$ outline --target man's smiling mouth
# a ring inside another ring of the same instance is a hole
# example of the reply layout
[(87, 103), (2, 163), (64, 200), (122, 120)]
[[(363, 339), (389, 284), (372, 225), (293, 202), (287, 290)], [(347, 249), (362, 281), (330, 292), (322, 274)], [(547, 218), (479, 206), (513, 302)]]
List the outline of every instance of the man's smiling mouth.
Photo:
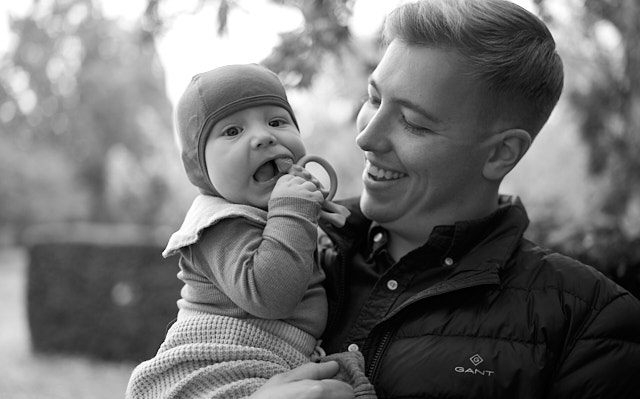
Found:
[(367, 173), (373, 180), (378, 181), (385, 181), (396, 180), (402, 178), (406, 176), (406, 174), (399, 172), (388, 170), (383, 169), (371, 164), (371, 163), (367, 162)]

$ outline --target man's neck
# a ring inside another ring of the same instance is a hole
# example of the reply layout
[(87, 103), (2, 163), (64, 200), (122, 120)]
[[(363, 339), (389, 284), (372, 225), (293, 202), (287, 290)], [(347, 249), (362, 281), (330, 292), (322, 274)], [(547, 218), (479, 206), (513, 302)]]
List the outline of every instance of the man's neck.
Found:
[(396, 262), (405, 255), (415, 249), (420, 247), (426, 243), (435, 227), (448, 225), (451, 226), (458, 222), (467, 221), (481, 218), (489, 215), (498, 209), (499, 205), (497, 195), (494, 202), (484, 202), (488, 205), (477, 209), (472, 212), (461, 214), (454, 218), (434, 219), (419, 221), (414, 219), (410, 221), (396, 221), (401, 226), (387, 225), (382, 225), (389, 231), (389, 242), (387, 246), (388, 251)]
[(388, 247), (388, 251), (391, 256), (396, 262), (402, 258), (405, 255), (418, 247), (426, 242), (426, 238), (421, 244), (416, 244), (415, 240), (409, 240), (402, 236), (394, 233), (390, 232), (389, 237)]

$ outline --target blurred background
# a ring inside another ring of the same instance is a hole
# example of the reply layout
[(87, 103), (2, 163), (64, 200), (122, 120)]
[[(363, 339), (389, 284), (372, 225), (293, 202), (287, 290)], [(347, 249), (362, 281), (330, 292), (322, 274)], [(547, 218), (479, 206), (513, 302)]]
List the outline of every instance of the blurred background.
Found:
[[(229, 63), (259, 62), (277, 72), (287, 87), (309, 152), (325, 156), (340, 173), (339, 199), (360, 192), (361, 155), (355, 145), (355, 116), (366, 93), (366, 79), (381, 56), (380, 29), (384, 17), (400, 0), (11, 0), (0, 3), (0, 296), (2, 300), (0, 339), (0, 398), (121, 398), (134, 365), (153, 355), (174, 315), (180, 286), (176, 280), (177, 259), (163, 260), (159, 255), (168, 237), (180, 224), (195, 193), (185, 177), (173, 139), (172, 114), (174, 105), (193, 74)], [(533, 220), (527, 235), (535, 240), (593, 265), (635, 294), (640, 296), (640, 4), (636, 0), (517, 0), (519, 4), (543, 18), (551, 28), (565, 64), (566, 84), (560, 103), (528, 154), (504, 183), (501, 191), (521, 196)]]

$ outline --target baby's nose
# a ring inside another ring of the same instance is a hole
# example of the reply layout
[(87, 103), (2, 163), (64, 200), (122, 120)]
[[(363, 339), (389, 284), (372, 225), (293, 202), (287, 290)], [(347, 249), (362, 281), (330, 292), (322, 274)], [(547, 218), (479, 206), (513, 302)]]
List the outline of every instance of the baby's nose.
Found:
[(255, 148), (274, 145), (277, 144), (277, 139), (273, 135), (268, 132), (260, 132), (255, 134), (252, 140), (252, 143)]

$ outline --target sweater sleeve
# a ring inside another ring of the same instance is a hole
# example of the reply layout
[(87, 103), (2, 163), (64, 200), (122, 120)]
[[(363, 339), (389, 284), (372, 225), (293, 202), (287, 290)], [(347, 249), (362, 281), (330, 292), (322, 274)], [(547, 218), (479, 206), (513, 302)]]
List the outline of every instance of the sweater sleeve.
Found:
[(307, 289), (314, 270), (313, 266), (317, 235), (317, 220), (320, 208), (318, 203), (298, 198), (279, 198), (269, 202), (269, 207), (265, 229), (246, 218), (232, 218), (224, 220), (212, 227), (205, 230), (196, 251), (200, 251), (200, 257), (206, 265), (204, 273), (212, 278), (221, 290), (238, 306), (256, 317), (272, 319), (282, 319), (290, 315), (302, 299)]
[(557, 372), (555, 381), (550, 390), (549, 398), (626, 398), (637, 397), (640, 391), (640, 302), (627, 292), (621, 292), (600, 308), (593, 308), (591, 317), (587, 320), (574, 342), (567, 346), (567, 350)]

